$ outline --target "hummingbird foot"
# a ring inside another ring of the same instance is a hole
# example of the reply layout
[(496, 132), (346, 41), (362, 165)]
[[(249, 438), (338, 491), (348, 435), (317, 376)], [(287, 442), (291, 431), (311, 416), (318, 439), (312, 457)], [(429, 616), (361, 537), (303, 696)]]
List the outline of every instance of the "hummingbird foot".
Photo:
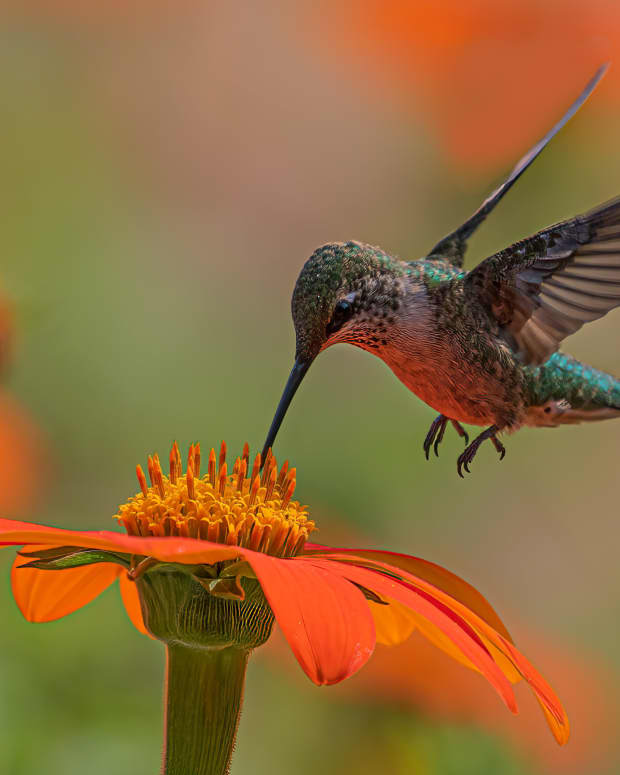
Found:
[(438, 448), (443, 439), (445, 431), (448, 421), (450, 421), (458, 433), (460, 437), (465, 439), (465, 444), (468, 445), (469, 441), (469, 437), (467, 433), (463, 428), (458, 421), (449, 418), (444, 415), (440, 414), (435, 419), (431, 425), (424, 442), (423, 447), (427, 461), (429, 458), (431, 445), (433, 447), (435, 454), (438, 458)]
[(490, 439), (500, 456), (500, 461), (504, 458), (506, 450), (502, 443), (497, 439), (496, 435), (499, 430), (498, 426), (492, 425), (476, 437), (471, 444), (467, 446), (465, 450), (459, 457), (457, 461), (457, 470), (460, 477), (464, 478), (462, 471), (463, 467), (467, 473), (470, 473), (469, 466), (473, 460), (480, 446), (485, 440)]

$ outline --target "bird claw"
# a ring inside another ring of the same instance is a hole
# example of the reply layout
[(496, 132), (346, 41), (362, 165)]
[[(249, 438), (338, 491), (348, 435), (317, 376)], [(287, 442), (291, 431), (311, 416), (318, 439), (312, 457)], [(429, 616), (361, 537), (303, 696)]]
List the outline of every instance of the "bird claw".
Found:
[(431, 445), (437, 458), (439, 455), (439, 446), (443, 440), (448, 421), (450, 421), (460, 437), (465, 439), (465, 445), (468, 446), (469, 442), (469, 436), (459, 422), (440, 414), (435, 419), (431, 425), (424, 442), (423, 447), (426, 459), (430, 460), (430, 451)]
[(464, 438), (466, 448), (469, 444), (469, 435), (465, 429), (461, 425), (457, 420), (451, 420), (453, 426), (458, 433), (461, 438)]
[(457, 472), (460, 477), (464, 478), (462, 471), (463, 467), (467, 473), (471, 473), (469, 466), (473, 460), (479, 448), (483, 441), (490, 439), (500, 456), (500, 461), (504, 459), (506, 451), (502, 443), (497, 439), (496, 435), (499, 430), (498, 426), (491, 426), (474, 439), (472, 443), (468, 445), (463, 453), (459, 457), (457, 461)]
[(438, 452), (439, 444), (442, 442), (447, 424), (447, 418), (444, 417), (436, 439), (433, 446), (434, 452), (436, 457), (439, 457)]
[(504, 445), (498, 440), (496, 436), (490, 436), (491, 440), (496, 450), (500, 456), (500, 463), (504, 459), (506, 452)]
[(447, 418), (442, 415), (438, 415), (431, 425), (424, 442), (423, 447), (425, 454), (426, 460), (429, 460), (431, 446), (433, 446), (436, 455), (438, 456), (438, 445), (442, 440), (447, 422)]

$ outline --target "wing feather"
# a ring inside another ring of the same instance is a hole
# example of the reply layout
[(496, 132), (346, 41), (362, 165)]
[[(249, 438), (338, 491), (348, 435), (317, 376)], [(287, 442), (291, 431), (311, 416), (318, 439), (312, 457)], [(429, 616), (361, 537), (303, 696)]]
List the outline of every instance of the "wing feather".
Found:
[(555, 225), (515, 244), (487, 259), (468, 274), (465, 280), (466, 287), (476, 295), (492, 317), (496, 319), (506, 339), (524, 364), (541, 364), (557, 349), (562, 339), (578, 330), (583, 324), (599, 318), (620, 304), (620, 197), (597, 208), (589, 213)]
[(579, 96), (559, 121), (548, 131), (546, 135), (523, 156), (513, 169), (506, 180), (489, 195), (475, 212), (460, 226), (437, 243), (426, 257), (446, 259), (458, 267), (462, 266), (468, 240), (474, 232), (519, 178), (538, 156), (550, 141), (577, 112), (588, 98), (610, 65), (604, 63), (596, 72)]

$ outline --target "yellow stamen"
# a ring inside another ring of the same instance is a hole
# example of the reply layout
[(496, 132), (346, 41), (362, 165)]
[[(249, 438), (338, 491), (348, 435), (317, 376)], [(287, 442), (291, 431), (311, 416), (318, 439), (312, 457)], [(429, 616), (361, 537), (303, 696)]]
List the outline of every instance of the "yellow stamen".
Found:
[(186, 479), (188, 498), (194, 500), (195, 498), (194, 474), (192, 465), (188, 465)]
[(178, 444), (175, 440), (173, 445), (173, 449), (175, 461), (175, 469), (177, 477), (182, 476), (182, 469), (181, 456)]
[(209, 481), (214, 488), (215, 486), (215, 475), (216, 471), (215, 464), (216, 461), (214, 448), (211, 448), (208, 464), (208, 473)]
[(270, 463), (272, 456), (272, 449), (268, 447), (263, 464), (263, 476), (265, 476), (265, 472), (268, 472), (270, 467)]
[(163, 474), (159, 457), (157, 453), (153, 457), (153, 471), (155, 478), (155, 485), (159, 493), (161, 498), (163, 498), (165, 494), (163, 482)]
[(148, 491), (146, 479), (145, 475), (140, 465), (136, 465), (136, 472), (139, 484), (142, 492), (145, 497), (148, 495)]
[(282, 557), (294, 556), (301, 550), (315, 526), (300, 503), (291, 500), (295, 489), (296, 471), (286, 463), (279, 472), (275, 458), (268, 452), (262, 476), (260, 472), (261, 456), (257, 455), (249, 477), (249, 447), (244, 445), (242, 457), (237, 459), (229, 476), (226, 460), (227, 446), (222, 443), (216, 472), (216, 452), (212, 449), (209, 458), (208, 474), (199, 476), (200, 450), (198, 443), (190, 447), (186, 472), (183, 477), (180, 450), (175, 442), (170, 453), (170, 477), (164, 476), (158, 455), (148, 457), (148, 471), (151, 483), (150, 488), (140, 465), (136, 469), (141, 492), (119, 508), (116, 518), (131, 536), (178, 536), (240, 546)]
[(196, 477), (200, 477), (200, 468), (201, 460), (200, 443), (196, 443), (194, 450), (194, 470)]
[(219, 485), (218, 489), (220, 495), (224, 495), (226, 486), (227, 478), (227, 466), (226, 462), (223, 462), (220, 469), (219, 478)]
[(287, 506), (294, 492), (296, 484), (295, 478), (292, 478), (287, 488), (282, 501), (282, 506)]
[(177, 480), (176, 463), (176, 459), (175, 452), (173, 447), (170, 452), (169, 458), (169, 462), (170, 480), (175, 485)]
[(269, 450), (266, 457), (262, 475), (261, 480), (261, 485), (265, 487), (268, 482), (273, 468), (277, 468), (277, 462), (275, 458), (271, 455), (271, 450)]
[(282, 490), (283, 483), (289, 468), (289, 462), (287, 459), (282, 466), (279, 475), (278, 474), (277, 487)]
[(277, 470), (276, 466), (272, 466), (266, 488), (265, 497), (265, 501), (270, 500), (273, 493), (275, 487), (277, 474)]
[(255, 478), (259, 473), (261, 464), (261, 457), (260, 453), (257, 453), (253, 465), (252, 473), (250, 477), (250, 481), (253, 482)]
[(251, 506), (255, 503), (258, 492), (260, 485), (260, 480), (259, 476), (255, 476), (252, 482), (250, 490), (249, 497), (248, 505)]
[(240, 464), (237, 474), (238, 474), (236, 485), (237, 489), (241, 492), (243, 491), (244, 481), (246, 476), (247, 470), (247, 458), (243, 457)]

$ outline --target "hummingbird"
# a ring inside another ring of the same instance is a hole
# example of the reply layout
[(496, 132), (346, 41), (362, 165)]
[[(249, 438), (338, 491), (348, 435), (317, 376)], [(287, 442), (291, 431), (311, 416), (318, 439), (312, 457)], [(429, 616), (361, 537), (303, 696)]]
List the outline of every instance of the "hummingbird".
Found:
[[(579, 110), (609, 66), (603, 65), (557, 124), (519, 161), (507, 178), (462, 225), (438, 242), (424, 258), (404, 262), (382, 249), (354, 241), (330, 243), (316, 249), (302, 268), (293, 291), (291, 307), (296, 337), (295, 361), (264, 444), (263, 460), (271, 448), (293, 396), (318, 354), (336, 343), (350, 343), (381, 358), (407, 388), (438, 412), (422, 445), (427, 461), (432, 446), (436, 456), (449, 423), (465, 441), (465, 450), (457, 459), (457, 473), (463, 478), (483, 441), (490, 440), (502, 460), (506, 452), (498, 434), (513, 432), (524, 426), (549, 427), (620, 417), (620, 381), (557, 350), (563, 339), (620, 304), (620, 196), (584, 214), (555, 224), (488, 257), (467, 273), (462, 267), (468, 239), (561, 128)], [(485, 427), (471, 443), (462, 423)]]

